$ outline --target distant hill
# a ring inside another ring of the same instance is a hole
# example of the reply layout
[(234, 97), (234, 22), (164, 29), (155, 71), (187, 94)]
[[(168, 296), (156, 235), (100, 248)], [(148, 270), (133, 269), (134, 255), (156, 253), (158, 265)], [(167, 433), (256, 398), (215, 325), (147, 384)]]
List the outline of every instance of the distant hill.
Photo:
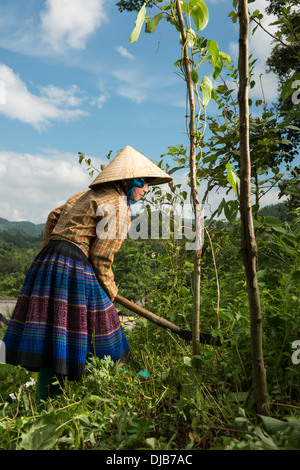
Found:
[[(29, 235), (34, 237), (38, 237), (42, 234), (44, 230), (45, 224), (35, 224), (31, 222), (27, 221), (22, 221), (18, 222), (14, 221), (9, 221), (5, 219), (0, 217), (0, 232), (7, 231), (5, 232), (14, 233), (17, 231), (22, 231)], [(279, 218), (283, 222), (288, 220), (287, 209), (285, 203), (276, 203), (278, 204), (273, 204), (263, 207), (258, 214), (267, 216), (271, 215)]]
[(5, 219), (0, 217), (0, 231), (5, 231), (9, 232), (22, 231), (29, 235), (36, 237), (40, 236), (44, 229), (45, 224), (35, 224), (31, 222), (25, 221), (15, 222), (17, 221), (9, 221)]

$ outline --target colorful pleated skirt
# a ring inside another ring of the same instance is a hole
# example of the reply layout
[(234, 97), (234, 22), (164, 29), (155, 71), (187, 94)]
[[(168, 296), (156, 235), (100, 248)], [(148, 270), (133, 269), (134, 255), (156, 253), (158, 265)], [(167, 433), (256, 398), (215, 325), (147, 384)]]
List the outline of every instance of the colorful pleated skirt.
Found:
[(84, 375), (87, 358), (90, 353), (102, 358), (109, 356), (114, 361), (120, 360), (126, 362), (132, 359), (131, 351), (116, 309), (105, 291), (98, 281), (89, 261), (82, 251), (74, 244), (63, 240), (53, 240), (37, 255), (27, 274), (5, 335), (3, 340), (6, 351), (6, 362), (15, 365), (19, 365), (31, 371), (38, 371), (42, 367), (50, 367), (55, 373), (68, 376), (70, 380), (75, 380)]

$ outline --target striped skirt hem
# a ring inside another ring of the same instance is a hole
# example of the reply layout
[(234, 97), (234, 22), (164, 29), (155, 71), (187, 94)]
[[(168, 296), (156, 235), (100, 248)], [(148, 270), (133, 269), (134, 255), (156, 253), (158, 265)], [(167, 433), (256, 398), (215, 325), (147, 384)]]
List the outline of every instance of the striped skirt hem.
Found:
[(130, 348), (119, 319), (117, 311), (103, 288), (99, 283), (89, 261), (81, 250), (74, 244), (61, 240), (52, 240), (37, 256), (29, 269), (16, 304), (14, 311), (3, 340), (6, 352), (6, 362), (15, 365), (20, 365), (31, 371), (37, 371), (42, 367), (51, 367), (55, 373), (68, 376), (70, 380), (80, 378), (84, 373), (88, 354), (93, 354), (101, 358), (109, 355), (113, 361), (119, 360), (126, 362), (132, 359)]

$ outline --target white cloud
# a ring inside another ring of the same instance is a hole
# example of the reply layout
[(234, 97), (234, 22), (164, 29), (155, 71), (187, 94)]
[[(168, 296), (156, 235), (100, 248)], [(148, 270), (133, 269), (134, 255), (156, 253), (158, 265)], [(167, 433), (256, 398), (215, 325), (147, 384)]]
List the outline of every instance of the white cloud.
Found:
[(133, 101), (138, 104), (142, 103), (147, 99), (150, 83), (149, 78), (147, 81), (142, 79), (140, 75), (136, 70), (130, 69), (119, 69), (114, 71), (113, 70), (113, 75), (119, 82), (116, 88), (116, 92), (121, 96), (129, 99)]
[[(52, 56), (65, 54), (68, 50), (81, 50), (85, 48), (87, 40), (108, 20), (108, 10), (111, 0), (46, 0), (38, 2), (26, 2), (18, 0), (14, 2), (0, 2), (0, 46), (9, 50), (31, 56)], [(41, 9), (35, 11), (34, 7), (39, 3), (42, 5)]]
[[(56, 150), (46, 150), (38, 154), (24, 154), (16, 152), (6, 151), (0, 152), (0, 216), (11, 221), (27, 220), (36, 223), (44, 223), (51, 210), (65, 202), (74, 193), (87, 189), (91, 181), (85, 167), (80, 165), (74, 154), (60, 152)], [(101, 166), (95, 157), (91, 157), (93, 164), (97, 167)]]
[(131, 67), (129, 68), (121, 67), (113, 70), (112, 75), (118, 81), (109, 85), (114, 87), (114, 92), (124, 98), (126, 98), (138, 104), (141, 104), (150, 98), (155, 101), (161, 103), (166, 103), (172, 106), (185, 106), (185, 101), (183, 104), (182, 94), (180, 94), (178, 99), (178, 90), (182, 84), (176, 77), (167, 75), (165, 72), (153, 73), (145, 68), (137, 67)]
[(107, 18), (104, 6), (106, 3), (102, 0), (46, 0), (46, 9), (41, 14), (41, 27), (43, 40), (50, 45), (53, 50), (60, 53), (67, 49), (83, 49), (89, 36), (95, 32), (96, 30)]
[(81, 106), (84, 100), (83, 93), (78, 86), (73, 84), (69, 88), (65, 89), (60, 88), (53, 85), (50, 85), (46, 87), (39, 87), (42, 95), (46, 98), (53, 104), (59, 106), (74, 107)]
[(16, 119), (33, 126), (38, 130), (43, 130), (51, 121), (58, 120), (67, 122), (86, 115), (88, 113), (78, 108), (68, 109), (80, 104), (80, 98), (75, 95), (79, 93), (79, 88), (73, 85), (68, 89), (63, 89), (52, 86), (46, 87), (41, 87), (42, 96), (38, 96), (29, 91), (26, 85), (16, 73), (10, 68), (4, 64), (0, 64), (0, 78), (5, 84), (5, 103), (0, 105), (0, 113), (12, 119)]
[(115, 48), (120, 55), (125, 58), (132, 59), (130, 60), (134, 59), (133, 53), (132, 55), (125, 47), (120, 45), (121, 46), (116, 46), (116, 48)]
[(102, 108), (109, 98), (109, 94), (102, 94), (98, 96), (98, 97), (91, 100), (90, 104), (96, 106), (100, 109)]

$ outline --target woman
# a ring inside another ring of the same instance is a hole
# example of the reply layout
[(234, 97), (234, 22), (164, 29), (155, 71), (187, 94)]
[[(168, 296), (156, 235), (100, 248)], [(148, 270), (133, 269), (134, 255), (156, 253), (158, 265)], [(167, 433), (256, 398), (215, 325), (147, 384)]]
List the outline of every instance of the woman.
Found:
[(56, 377), (62, 385), (64, 376), (71, 380), (76, 380), (84, 375), (87, 354), (92, 353), (101, 358), (109, 355), (113, 360), (130, 361), (132, 357), (129, 345), (113, 302), (118, 290), (114, 280), (112, 265), (114, 256), (120, 248), (127, 234), (130, 224), (130, 204), (136, 203), (148, 190), (149, 185), (165, 183), (173, 179), (144, 156), (127, 145), (97, 177), (87, 190), (71, 196), (65, 204), (52, 211), (48, 217), (44, 232), (42, 249), (35, 259), (27, 274), (5, 336), (6, 362), (15, 365), (20, 365), (31, 371), (39, 371), (39, 395), (40, 401), (60, 394), (60, 387), (52, 384)]

